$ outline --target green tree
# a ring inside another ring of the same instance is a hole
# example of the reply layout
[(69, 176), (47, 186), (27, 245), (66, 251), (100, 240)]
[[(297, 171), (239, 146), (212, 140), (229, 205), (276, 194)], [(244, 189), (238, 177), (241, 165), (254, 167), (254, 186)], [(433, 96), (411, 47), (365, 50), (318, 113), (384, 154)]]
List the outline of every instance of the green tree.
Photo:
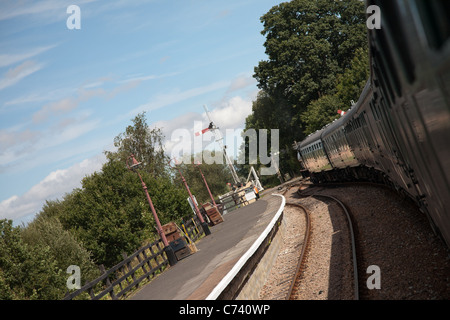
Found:
[[(367, 51), (359, 51), (367, 46), (364, 3), (358, 0), (331, 1), (327, 0), (292, 0), (273, 7), (260, 18), (264, 28), (261, 33), (267, 38), (264, 45), (268, 59), (259, 62), (254, 71), (254, 77), (258, 82), (258, 86), (261, 90), (253, 106), (252, 114), (246, 119), (246, 129), (280, 129), (280, 168), (282, 173), (298, 174), (298, 167), (295, 153), (292, 149), (292, 142), (303, 140), (306, 134), (319, 128), (336, 117), (336, 105), (350, 107), (349, 97), (353, 101), (361, 84), (361, 70), (368, 70), (366, 61)], [(350, 67), (357, 64), (354, 60), (356, 51), (359, 67), (349, 71)], [(249, 166), (243, 165), (239, 170), (244, 170)]]
[[(216, 198), (217, 196), (228, 192), (227, 185), (228, 182), (232, 183), (233, 179), (229, 169), (224, 160), (224, 164), (216, 163), (209, 164), (201, 163), (200, 167), (207, 182), (212, 195)], [(187, 182), (191, 192), (196, 198), (199, 203), (200, 204), (211, 201), (202, 177), (194, 159), (200, 158), (202, 154), (198, 154), (195, 156), (191, 156), (190, 164), (182, 163), (178, 165)], [(174, 183), (182, 186), (181, 178), (176, 170), (175, 173), (175, 178)], [(223, 153), (212, 151), (211, 156), (215, 158), (218, 153), (223, 159)], [(187, 190), (185, 191), (186, 199), (188, 196)]]
[(58, 267), (56, 259), (49, 246), (35, 245), (28, 244), (22, 239), (20, 227), (12, 227), (12, 220), (5, 220), (0, 220), (0, 299), (61, 299), (64, 295), (66, 288), (66, 274)]
[(51, 217), (44, 215), (39, 215), (22, 230), (22, 234), (23, 241), (31, 246), (38, 246), (44, 248), (48, 248), (51, 254), (55, 259), (57, 267), (65, 272), (70, 265), (76, 265), (80, 267), (82, 276), (82, 281), (84, 282), (93, 280), (99, 276), (99, 270), (95, 264), (91, 259), (91, 253), (85, 249), (69, 231), (63, 229), (61, 222), (55, 216)]
[(309, 104), (306, 111), (302, 114), (302, 118), (305, 124), (305, 135), (310, 134), (320, 129), (325, 125), (331, 122), (335, 119), (339, 117), (337, 110), (341, 108), (341, 103), (339, 99), (334, 95), (326, 95)]
[(164, 137), (160, 128), (156, 128), (150, 129), (146, 121), (145, 112), (139, 114), (132, 120), (133, 124), (128, 126), (125, 131), (114, 138), (114, 146), (118, 148), (116, 152), (105, 152), (108, 158), (116, 159), (124, 163), (130, 154), (134, 154), (137, 160), (142, 163), (141, 168), (155, 176), (167, 176), (167, 167), (168, 157), (165, 155), (162, 143)]
[(355, 50), (367, 44), (364, 5), (361, 1), (355, 0), (332, 1), (324, 0), (311, 1), (307, 0), (296, 0), (285, 2), (273, 7), (270, 11), (261, 17), (264, 28), (261, 33), (267, 37), (264, 44), (269, 60), (259, 62), (254, 75), (258, 82), (258, 87), (273, 96), (280, 94), (288, 100), (293, 107), (305, 108), (309, 102), (333, 91), (335, 86), (336, 75), (343, 72), (350, 64)]
[[(85, 248), (91, 252), (95, 262), (110, 267), (121, 261), (123, 252), (132, 253), (145, 242), (157, 238), (155, 222), (141, 184), (137, 174), (127, 169), (124, 162), (110, 159), (107, 163), (103, 165), (102, 170), (84, 178), (80, 189), (76, 189), (65, 197), (64, 202), (65, 207), (59, 218), (65, 229), (70, 230), (82, 243)], [(180, 186), (173, 185), (168, 177), (155, 177), (144, 170), (139, 170), (142, 178), (146, 184), (159, 218), (162, 224), (172, 221), (178, 221), (190, 211), (186, 196)]]
[(346, 69), (344, 73), (337, 76), (336, 95), (325, 95), (316, 100), (312, 101), (308, 106), (306, 111), (301, 114), (302, 121), (305, 125), (304, 133), (307, 135), (321, 128), (335, 119), (339, 117), (337, 110), (347, 111), (351, 106), (351, 101), (357, 102), (369, 76), (368, 52), (366, 48), (359, 48), (356, 51), (350, 67)]
[(369, 76), (369, 62), (368, 47), (356, 49), (355, 55), (351, 63), (351, 67), (346, 69), (344, 73), (337, 76), (336, 94), (343, 105), (342, 110), (347, 110), (351, 105), (351, 101), (357, 102), (362, 91), (363, 90)]
[[(288, 173), (295, 176), (296, 164), (296, 160), (292, 161), (291, 146), (295, 137), (303, 135), (302, 128), (294, 125), (293, 121), (296, 115), (296, 111), (284, 97), (274, 97), (262, 90), (258, 94), (256, 99), (252, 105), (252, 113), (246, 118), (244, 131), (242, 135), (244, 138), (247, 130), (253, 129), (256, 130), (257, 138), (259, 142), (259, 129), (268, 129), (268, 137), (267, 141), (268, 145), (267, 150), (271, 149), (271, 141), (272, 129), (279, 129), (280, 166), (280, 170), (283, 174)], [(244, 159), (249, 153), (249, 142), (246, 138), (240, 148), (240, 163), (244, 163), (237, 166), (240, 175), (247, 177), (251, 166), (248, 161), (248, 158)], [(260, 178), (263, 183), (274, 184), (280, 181), (276, 178), (262, 176)], [(258, 157), (257, 163), (254, 167), (257, 171), (262, 167)]]

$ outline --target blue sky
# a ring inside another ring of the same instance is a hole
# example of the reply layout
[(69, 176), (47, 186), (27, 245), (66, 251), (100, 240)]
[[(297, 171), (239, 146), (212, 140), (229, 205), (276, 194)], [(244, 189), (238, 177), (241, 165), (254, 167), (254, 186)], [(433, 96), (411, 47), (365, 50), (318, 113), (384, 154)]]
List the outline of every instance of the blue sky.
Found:
[[(61, 0), (21, 1), (1, 0), (0, 5), (0, 218), (12, 219), (16, 225), (31, 220), (41, 208), (46, 199), (58, 199), (79, 185), (83, 177), (101, 168), (104, 150), (113, 150), (113, 139), (126, 128), (137, 113), (146, 111), (149, 125), (162, 128), (166, 137), (165, 146), (168, 153), (177, 141), (171, 136), (176, 129), (184, 128), (194, 132), (194, 121), (203, 121), (202, 126), (206, 126), (207, 122), (202, 105), (207, 105), (216, 124), (223, 129), (243, 129), (245, 117), (251, 112), (251, 104), (257, 93), (256, 81), (252, 78), (254, 65), (266, 58), (263, 45), (264, 38), (260, 33), (263, 28), (259, 18), (273, 6), (282, 2), (271, 0), (243, 0), (221, 1), (191, 0), (101, 0), (67, 1)], [(80, 7), (81, 29), (69, 30), (66, 25), (69, 15), (66, 10), (72, 3)]]

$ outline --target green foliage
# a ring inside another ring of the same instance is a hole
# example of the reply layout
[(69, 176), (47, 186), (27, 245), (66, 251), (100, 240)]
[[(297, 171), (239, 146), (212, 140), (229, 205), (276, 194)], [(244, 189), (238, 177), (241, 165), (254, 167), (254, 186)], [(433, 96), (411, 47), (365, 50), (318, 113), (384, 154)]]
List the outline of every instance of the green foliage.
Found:
[(115, 152), (105, 152), (108, 158), (117, 160), (125, 163), (130, 154), (134, 154), (135, 158), (141, 163), (142, 161), (141, 168), (155, 176), (167, 176), (167, 163), (169, 159), (164, 153), (162, 144), (163, 136), (160, 128), (155, 128), (150, 130), (146, 120), (145, 112), (139, 114), (132, 120), (133, 124), (128, 126), (125, 131), (114, 138), (114, 146), (119, 149)]
[(55, 217), (50, 217), (43, 215), (38, 215), (27, 227), (22, 230), (22, 238), (26, 244), (49, 248), (51, 256), (55, 258), (57, 267), (65, 272), (70, 265), (76, 265), (80, 267), (82, 276), (82, 281), (84, 282), (93, 280), (99, 276), (99, 271), (97, 267), (91, 259), (91, 253), (85, 249), (69, 231), (63, 229), (61, 222)]
[(351, 101), (357, 101), (367, 81), (369, 75), (368, 60), (368, 54), (367, 49), (359, 48), (356, 51), (350, 67), (346, 69), (344, 73), (337, 76), (336, 95), (326, 95), (318, 99), (311, 102), (308, 106), (306, 111), (301, 114), (302, 121), (305, 125), (304, 135), (312, 133), (339, 117), (337, 110), (341, 110), (345, 111), (349, 109), (351, 105)]
[(102, 170), (85, 177), (81, 182), (82, 186), (65, 195), (62, 200), (48, 201), (33, 221), (26, 226), (13, 228), (12, 221), (0, 220), (0, 299), (62, 299), (67, 291), (66, 283), (68, 276), (66, 270), (71, 265), (78, 265), (81, 270), (82, 284), (99, 276), (98, 264), (104, 264), (107, 269), (121, 261), (123, 252), (129, 254), (135, 251), (145, 242), (151, 241), (157, 238), (156, 225), (137, 172), (128, 171), (125, 162), (131, 152), (143, 159), (143, 166), (138, 171), (146, 184), (159, 218), (162, 224), (172, 221), (179, 222), (184, 216), (193, 214), (186, 199), (187, 194), (182, 185), (173, 183), (166, 167), (166, 159), (162, 152), (160, 129), (148, 130), (143, 113), (133, 119), (134, 126), (128, 126), (126, 132), (115, 138), (117, 152), (107, 152), (108, 161), (103, 165)]
[[(211, 163), (213, 164), (201, 164), (200, 168), (207, 182), (209, 188), (213, 196), (217, 199), (217, 196), (225, 193), (229, 191), (227, 188), (227, 182), (233, 183), (233, 179), (229, 169), (224, 160), (224, 164)], [(194, 163), (194, 159), (200, 157), (201, 155), (191, 156), (190, 164), (181, 163), (179, 167), (188, 184), (191, 192), (196, 198), (199, 204), (211, 201), (210, 197), (198, 167)], [(175, 171), (176, 174), (174, 183), (178, 184), (184, 188), (180, 177), (178, 171)], [(216, 158), (216, 152), (211, 152), (211, 156)], [(185, 189), (185, 197), (189, 197), (187, 192)], [(223, 152), (217, 152), (219, 154), (223, 157)]]
[(162, 224), (172, 221), (178, 221), (191, 211), (182, 187), (173, 184), (168, 173), (166, 157), (163, 153), (161, 142), (162, 136), (159, 129), (149, 130), (144, 113), (133, 118), (133, 125), (128, 126), (125, 132), (115, 137), (116, 152), (106, 152), (108, 160), (103, 166), (101, 172), (96, 172), (82, 179), (82, 187), (74, 190), (60, 202), (47, 202), (41, 215), (58, 218), (64, 229), (69, 231), (92, 256), (92, 260), (97, 264), (104, 264), (107, 269), (121, 261), (123, 252), (132, 253), (146, 241), (157, 238), (155, 221), (137, 173), (128, 170), (126, 166), (126, 160), (132, 152), (143, 163), (138, 171), (146, 185), (156, 211)]
[[(348, 110), (351, 100), (357, 101), (369, 75), (364, 2), (356, 0), (330, 1), (326, 0), (292, 0), (273, 7), (260, 18), (264, 28), (261, 33), (267, 38), (264, 44), (268, 59), (259, 62), (254, 71), (254, 77), (258, 82), (258, 86), (261, 90), (253, 103), (252, 114), (247, 117), (245, 130), (252, 129), (280, 129), (280, 168), (282, 173), (297, 173), (298, 167), (295, 153), (292, 149), (293, 142), (303, 140), (306, 135), (320, 128), (337, 117), (337, 109)], [(242, 174), (248, 172), (249, 164), (238, 167)], [(243, 152), (248, 148), (244, 143)]]
[(340, 105), (340, 100), (334, 95), (326, 95), (316, 100), (307, 106), (307, 110), (302, 114), (302, 118), (305, 124), (305, 134), (307, 135), (316, 131), (320, 129), (325, 125), (331, 122), (335, 119), (339, 117), (337, 110), (341, 108)]
[(12, 220), (0, 220), (0, 299), (61, 299), (64, 295), (66, 288), (66, 276), (63, 270), (59, 268), (55, 257), (50, 247), (42, 244), (28, 244), (22, 239), (20, 227), (12, 227)]
[(267, 37), (264, 44), (269, 60), (260, 62), (256, 68), (254, 77), (258, 80), (258, 87), (273, 96), (280, 95), (284, 96), (294, 108), (305, 108), (312, 101), (323, 95), (333, 93), (336, 81), (336, 75), (343, 72), (350, 64), (356, 49), (366, 45), (366, 33), (364, 5), (361, 1), (355, 0), (332, 1), (324, 0), (313, 1), (307, 0), (293, 0), (274, 7), (261, 17), (264, 28), (261, 33)]
[[(147, 239), (153, 240), (156, 236), (154, 233), (156, 225), (138, 175), (125, 167), (125, 163), (117, 160), (109, 160), (102, 168), (102, 172), (97, 172), (82, 179), (82, 189), (77, 189), (65, 198), (64, 202), (66, 207), (59, 218), (64, 227), (72, 232), (82, 242), (84, 247), (91, 252), (96, 263), (110, 267), (122, 260), (121, 254), (134, 252)], [(160, 177), (155, 178), (149, 173), (139, 169), (142, 178), (147, 186), (160, 220), (162, 224), (175, 219), (179, 219), (190, 210), (181, 189), (173, 185), (168, 178)]]
[(369, 57), (367, 48), (358, 48), (355, 53), (354, 57), (351, 63), (351, 67), (347, 68), (343, 74), (338, 75), (337, 80), (336, 91), (336, 95), (339, 99), (343, 105), (343, 108), (340, 110), (347, 110), (351, 104), (350, 105), (351, 101), (357, 102), (362, 91), (363, 90), (369, 76), (369, 63), (368, 59)]

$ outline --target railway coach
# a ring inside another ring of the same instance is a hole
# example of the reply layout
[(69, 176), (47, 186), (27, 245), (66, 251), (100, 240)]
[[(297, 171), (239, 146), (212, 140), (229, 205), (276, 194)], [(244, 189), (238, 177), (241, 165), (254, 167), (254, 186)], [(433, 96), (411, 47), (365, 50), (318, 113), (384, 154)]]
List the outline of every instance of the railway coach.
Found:
[(352, 180), (367, 180), (386, 183), (413, 199), (427, 216), (434, 231), (450, 246), (450, 0), (382, 0), (365, 2), (367, 6), (376, 5), (380, 7), (381, 17), (381, 28), (368, 30), (368, 39), (371, 75), (358, 101), (345, 115), (309, 136), (297, 145), (298, 154), (304, 173), (310, 175), (313, 182)]

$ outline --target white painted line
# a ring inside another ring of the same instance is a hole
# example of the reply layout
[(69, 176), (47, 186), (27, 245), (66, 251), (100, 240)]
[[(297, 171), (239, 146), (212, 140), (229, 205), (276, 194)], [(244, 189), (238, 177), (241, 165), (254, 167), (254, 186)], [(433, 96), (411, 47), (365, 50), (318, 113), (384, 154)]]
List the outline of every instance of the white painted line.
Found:
[(229, 284), (232, 280), (239, 272), (246, 263), (253, 255), (263, 242), (266, 238), (275, 225), (280, 216), (284, 209), (285, 205), (285, 197), (279, 194), (271, 194), (282, 197), (282, 202), (280, 207), (275, 215), (269, 224), (263, 232), (244, 255), (243, 255), (233, 267), (227, 274), (211, 292), (206, 298), (206, 300), (216, 300), (223, 291)]

